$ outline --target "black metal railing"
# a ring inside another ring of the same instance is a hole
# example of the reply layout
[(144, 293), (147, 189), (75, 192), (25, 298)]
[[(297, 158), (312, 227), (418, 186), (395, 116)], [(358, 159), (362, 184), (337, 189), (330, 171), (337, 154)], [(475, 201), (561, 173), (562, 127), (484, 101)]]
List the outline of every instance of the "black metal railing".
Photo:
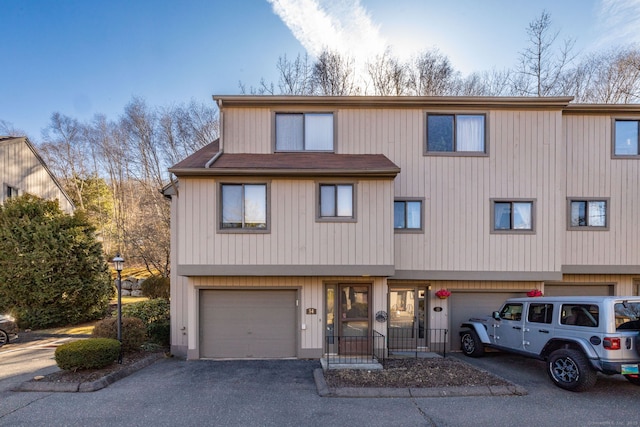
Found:
[(386, 353), (385, 336), (374, 330), (370, 336), (345, 336), (331, 335), (326, 337), (325, 346), (325, 355), (328, 366), (338, 364), (348, 364), (353, 365), (362, 364), (379, 363), (383, 361)]
[(446, 353), (448, 345), (448, 329), (418, 329), (411, 327), (388, 327), (388, 348), (390, 356), (395, 354), (410, 355), (418, 357), (419, 353), (436, 353), (446, 357)]

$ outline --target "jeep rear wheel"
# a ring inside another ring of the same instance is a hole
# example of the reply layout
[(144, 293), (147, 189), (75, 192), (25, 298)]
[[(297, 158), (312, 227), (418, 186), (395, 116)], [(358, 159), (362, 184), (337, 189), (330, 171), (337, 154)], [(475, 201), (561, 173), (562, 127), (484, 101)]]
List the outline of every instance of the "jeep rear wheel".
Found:
[(480, 357), (484, 355), (484, 349), (483, 345), (475, 331), (467, 330), (469, 331), (463, 331), (461, 335), (461, 349), (463, 353), (467, 356), (474, 357)]
[(8, 343), (9, 339), (8, 335), (5, 331), (1, 330), (0, 331), (0, 347), (7, 343)]
[(547, 364), (548, 368), (547, 371), (550, 378), (558, 387), (568, 390), (577, 392), (584, 391), (594, 386), (597, 379), (597, 372), (590, 366), (589, 362), (581, 351), (570, 349), (559, 349), (550, 354)]

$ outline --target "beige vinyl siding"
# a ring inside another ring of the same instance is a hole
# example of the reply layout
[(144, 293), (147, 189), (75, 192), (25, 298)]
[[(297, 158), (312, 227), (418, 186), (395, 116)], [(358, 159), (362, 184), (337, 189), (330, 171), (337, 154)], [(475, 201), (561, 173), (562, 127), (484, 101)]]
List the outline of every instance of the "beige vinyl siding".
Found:
[[(427, 109), (413, 108), (355, 108), (343, 107), (335, 109), (336, 152), (347, 154), (383, 154), (400, 167), (402, 172), (394, 180), (394, 197), (425, 197), (425, 234), (395, 234), (395, 264), (397, 269), (408, 270), (559, 272), (562, 264), (562, 232), (565, 226), (563, 217), (557, 213), (564, 210), (564, 155), (562, 135), (562, 115), (559, 109), (524, 110), (500, 109), (455, 109), (431, 106)], [(424, 156), (425, 133), (425, 116), (427, 112), (476, 112), (486, 114), (488, 157), (437, 156)], [(225, 113), (225, 152), (272, 152), (272, 111), (267, 108), (226, 108)], [(490, 202), (491, 198), (512, 199), (531, 199), (536, 201), (534, 235), (491, 235)], [(298, 231), (327, 240), (326, 234), (316, 235), (318, 228), (310, 229), (303, 227)], [(312, 257), (323, 263), (332, 263), (322, 255)], [(321, 246), (332, 244), (325, 240)], [(340, 233), (346, 230), (327, 230)], [(349, 249), (350, 256), (358, 255)]]
[(74, 207), (61, 190), (40, 160), (30, 148), (24, 138), (15, 138), (15, 139), (0, 141), (0, 189), (2, 193), (0, 197), (0, 203), (4, 201), (6, 194), (6, 185), (17, 188), (19, 196), (28, 193), (49, 200), (57, 200), (61, 209), (68, 214), (73, 213)]
[(592, 275), (563, 275), (563, 283), (575, 284), (584, 283), (606, 284), (610, 284), (614, 285), (614, 295), (634, 295), (634, 281), (640, 280), (640, 275), (623, 275), (601, 274), (594, 274)]
[[(567, 154), (566, 181), (567, 197), (600, 197), (609, 199), (608, 231), (565, 231), (564, 258), (563, 264), (570, 265), (639, 265), (640, 237), (638, 231), (640, 224), (638, 213), (640, 209), (640, 159), (612, 159), (612, 116), (608, 114), (596, 115), (582, 115), (566, 114), (564, 118), (564, 130)], [(564, 211), (560, 211), (566, 219), (567, 211), (566, 206)]]
[(392, 265), (394, 248), (393, 231), (393, 184), (391, 180), (369, 180), (363, 179), (356, 181), (356, 222), (316, 222), (317, 182), (310, 179), (270, 179), (269, 233), (264, 234), (217, 232), (219, 216), (218, 186), (215, 179), (183, 177), (180, 182), (179, 215), (181, 219), (178, 225), (178, 264), (193, 265)]

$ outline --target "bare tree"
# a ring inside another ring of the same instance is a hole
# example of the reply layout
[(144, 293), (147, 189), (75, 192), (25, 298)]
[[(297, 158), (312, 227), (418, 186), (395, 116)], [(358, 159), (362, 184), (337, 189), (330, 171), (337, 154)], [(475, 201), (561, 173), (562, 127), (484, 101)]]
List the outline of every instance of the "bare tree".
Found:
[(299, 54), (294, 61), (288, 60), (286, 55), (279, 57), (276, 67), (279, 73), (279, 85), (280, 93), (284, 95), (310, 95), (314, 93), (313, 68), (306, 53), (302, 58)]
[(392, 55), (390, 48), (387, 48), (384, 53), (375, 57), (372, 61), (367, 63), (367, 71), (372, 83), (375, 95), (384, 96), (394, 96), (405, 95), (408, 91), (408, 78), (407, 67)]
[(324, 50), (315, 62), (313, 66), (313, 82), (317, 93), (321, 95), (336, 96), (341, 96), (358, 95), (360, 91), (356, 83), (356, 77), (354, 64), (354, 60), (348, 57), (343, 56), (336, 52)]
[(530, 23), (526, 30), (529, 37), (530, 46), (521, 52), (517, 69), (512, 82), (516, 94), (527, 96), (545, 96), (560, 95), (563, 87), (562, 83), (566, 70), (575, 57), (572, 53), (574, 41), (570, 39), (565, 40), (563, 45), (557, 52), (554, 48), (559, 32), (552, 32), (552, 23), (550, 14), (544, 10), (539, 17)]
[(450, 95), (454, 93), (458, 84), (459, 74), (452, 65), (448, 57), (435, 49), (425, 51), (419, 55), (413, 60), (409, 69), (409, 73), (408, 86), (412, 95), (421, 96), (435, 96)]
[(590, 55), (569, 73), (565, 82), (566, 92), (575, 95), (575, 102), (590, 103), (636, 103), (640, 101), (640, 50), (635, 47), (616, 48), (600, 53)]
[(14, 127), (12, 123), (10, 123), (4, 120), (0, 120), (0, 136), (15, 136), (13, 137), (27, 136), (25, 131), (21, 129)]

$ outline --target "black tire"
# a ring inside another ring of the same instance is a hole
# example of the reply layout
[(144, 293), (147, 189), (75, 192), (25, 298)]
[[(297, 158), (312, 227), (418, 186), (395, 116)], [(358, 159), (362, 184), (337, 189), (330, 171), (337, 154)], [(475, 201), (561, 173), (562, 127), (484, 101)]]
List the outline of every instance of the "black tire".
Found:
[(471, 330), (462, 331), (460, 340), (461, 344), (461, 349), (463, 353), (467, 356), (472, 357), (480, 357), (484, 355), (484, 347), (478, 336), (476, 332)]
[(625, 375), (625, 377), (630, 383), (635, 385), (640, 386), (640, 376), (636, 375)]
[(5, 331), (1, 330), (0, 331), (0, 347), (9, 342), (9, 338), (7, 333)]
[(547, 372), (554, 384), (561, 388), (571, 391), (579, 392), (588, 390), (595, 385), (597, 378), (597, 373), (590, 365), (588, 360), (581, 351), (572, 349), (560, 349), (552, 352), (547, 362)]

